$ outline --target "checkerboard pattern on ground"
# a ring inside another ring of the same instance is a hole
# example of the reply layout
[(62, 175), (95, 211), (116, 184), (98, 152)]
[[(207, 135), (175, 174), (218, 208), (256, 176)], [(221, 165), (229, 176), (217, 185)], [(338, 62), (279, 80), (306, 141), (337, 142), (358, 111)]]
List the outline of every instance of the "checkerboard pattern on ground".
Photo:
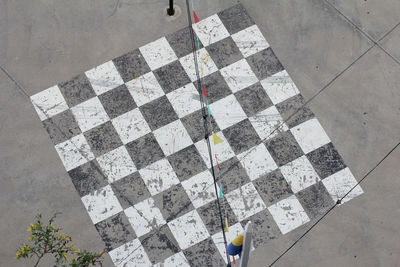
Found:
[[(95, 226), (116, 266), (223, 266), (226, 259), (216, 203), (216, 199), (202, 120), (189, 28), (185, 28), (85, 72), (66, 82), (61, 83), (32, 96), (31, 100)], [(202, 20), (192, 26), (202, 46), (196, 57), (203, 70), (203, 79), (207, 86), (207, 97), (212, 113), (212, 129), (224, 142), (212, 146), (213, 154), (217, 155), (220, 167), (217, 177), (224, 194), (221, 205), (229, 224), (228, 241), (241, 232), (248, 219), (254, 223), (254, 244), (256, 248), (309, 222), (327, 210), (357, 182), (307, 105), (291, 117), (294, 112), (304, 104), (303, 98), (260, 31), (240, 4)], [(345, 202), (362, 193), (362, 189), (358, 187), (345, 198)]]

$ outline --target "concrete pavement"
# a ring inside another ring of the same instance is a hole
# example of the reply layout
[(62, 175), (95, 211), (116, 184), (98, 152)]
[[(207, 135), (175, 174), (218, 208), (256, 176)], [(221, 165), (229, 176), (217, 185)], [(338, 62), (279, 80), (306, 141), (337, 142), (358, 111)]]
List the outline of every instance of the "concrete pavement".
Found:
[[(0, 178), (1, 218), (0, 231), (7, 244), (0, 247), (0, 266), (21, 266), (12, 259), (17, 245), (25, 239), (25, 227), (39, 210), (46, 216), (61, 210), (58, 222), (80, 247), (101, 250), (102, 243), (87, 214), (45, 131), (41, 126), (26, 95), (31, 95), (114, 57), (185, 26), (187, 22), (184, 14), (169, 22), (162, 13), (167, 1), (79, 1), (74, 4), (63, 1), (13, 1), (1, 0), (0, 5), (0, 63), (8, 75), (1, 71), (0, 75)], [(398, 44), (400, 40), (400, 4), (396, 1), (299, 1), (277, 1), (247, 0), (242, 2), (307, 100), (312, 98), (310, 106), (357, 179), (361, 179), (382, 157), (400, 141), (400, 67), (397, 62), (400, 58)], [(400, 260), (397, 226), (400, 216), (398, 191), (400, 170), (398, 166), (400, 156), (398, 148), (365, 181), (363, 187), (365, 194), (335, 210), (329, 215), (279, 262), (277, 266), (395, 266)], [(307, 228), (301, 228), (255, 251), (252, 260), (253, 267), (267, 265)], [(199, 16), (205, 17), (232, 5), (238, 1), (202, 1), (201, 8), (198, 0), (193, 1)], [(176, 1), (180, 7), (184, 9), (184, 1)], [(112, 263), (107, 257), (105, 267)]]

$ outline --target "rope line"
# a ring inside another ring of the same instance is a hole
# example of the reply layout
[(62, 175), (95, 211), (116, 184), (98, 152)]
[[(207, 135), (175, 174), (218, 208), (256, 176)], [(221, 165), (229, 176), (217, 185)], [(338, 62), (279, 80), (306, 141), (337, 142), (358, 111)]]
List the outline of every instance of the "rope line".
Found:
[[(192, 27), (191, 11), (190, 8), (189, 0), (186, 0), (186, 7), (187, 11), (188, 23), (192, 44), (194, 63), (197, 80), (198, 90), (200, 98), (200, 101), (203, 118), (203, 122), (205, 137), (204, 135), (207, 145), (208, 151), (211, 167), (217, 204), (221, 227), (225, 248), (227, 247), (227, 240), (225, 232), (221, 207), (219, 200), (219, 196), (217, 186), (217, 181), (214, 168), (212, 153), (209, 135), (208, 123), (207, 119), (209, 115), (207, 109), (207, 114), (205, 109), (208, 108), (205, 106), (204, 97), (202, 91), (202, 84), (201, 77), (199, 73), (199, 70), (197, 56), (196, 41), (194, 31)], [(227, 261), (230, 266), (230, 258), (228, 254), (226, 254)]]

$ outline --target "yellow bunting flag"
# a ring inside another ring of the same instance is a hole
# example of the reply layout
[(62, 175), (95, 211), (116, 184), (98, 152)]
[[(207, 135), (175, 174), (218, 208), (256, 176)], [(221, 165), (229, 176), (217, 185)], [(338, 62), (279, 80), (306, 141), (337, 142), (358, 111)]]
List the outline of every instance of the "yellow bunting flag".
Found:
[(228, 220), (226, 216), (225, 219), (225, 232), (229, 232)]
[(214, 145), (216, 145), (223, 142), (224, 140), (216, 135), (212, 130), (212, 134), (213, 140)]
[(203, 69), (203, 65), (201, 63), (201, 75), (203, 78), (204, 74)]

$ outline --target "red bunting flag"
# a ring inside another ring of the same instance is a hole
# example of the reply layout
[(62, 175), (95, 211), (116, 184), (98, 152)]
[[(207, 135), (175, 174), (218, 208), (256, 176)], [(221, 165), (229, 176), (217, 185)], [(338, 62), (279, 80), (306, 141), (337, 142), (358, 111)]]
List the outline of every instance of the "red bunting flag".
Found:
[(217, 164), (217, 168), (220, 169), (217, 157), (216, 153), (215, 155), (216, 163)]
[(207, 97), (206, 86), (206, 84), (204, 84), (203, 93), (203, 95)]
[(194, 10), (193, 9), (193, 14), (195, 23), (198, 23), (199, 21), (199, 20)]

